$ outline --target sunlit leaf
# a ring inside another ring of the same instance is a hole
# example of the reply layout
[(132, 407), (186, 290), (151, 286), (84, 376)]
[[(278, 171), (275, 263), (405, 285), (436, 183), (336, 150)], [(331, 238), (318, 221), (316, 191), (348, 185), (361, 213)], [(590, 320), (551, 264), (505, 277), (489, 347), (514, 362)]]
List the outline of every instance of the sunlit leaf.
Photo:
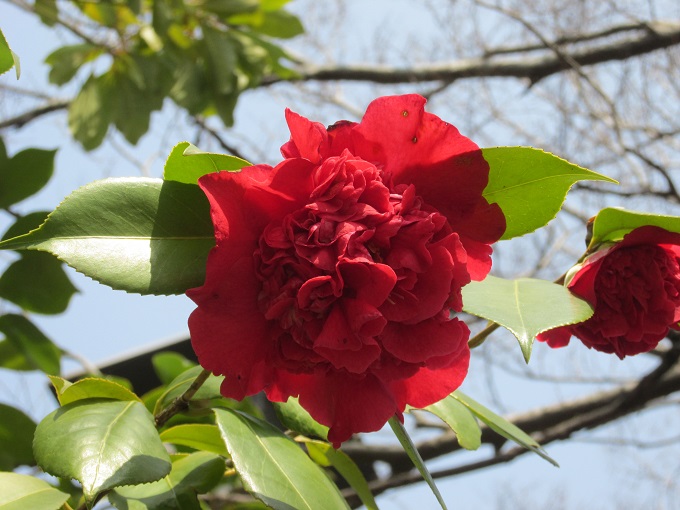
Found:
[(188, 142), (182, 142), (174, 147), (165, 164), (164, 171), (164, 179), (174, 181), (191, 184), (196, 184), (199, 178), (206, 174), (224, 170), (229, 171), (237, 170), (250, 165), (247, 161), (237, 157), (228, 155), (203, 152)]
[(14, 348), (21, 353), (34, 368), (49, 374), (57, 375), (60, 371), (61, 350), (28, 319), (22, 315), (12, 314), (0, 315), (0, 330), (5, 336), (7, 341), (11, 342)]
[(206, 256), (215, 243), (208, 202), (202, 191), (197, 186), (146, 178), (119, 178), (97, 181), (80, 188), (67, 197), (40, 228), (26, 235), (0, 243), (1, 249), (23, 249), (49, 251), (78, 271), (112, 288), (145, 294), (180, 294), (204, 282)]
[(120, 384), (106, 379), (92, 377), (81, 379), (73, 383), (65, 384), (68, 381), (52, 376), (50, 379), (55, 387), (58, 400), (62, 406), (80, 400), (95, 398), (105, 398), (126, 401), (136, 401), (141, 402), (141, 399), (131, 391)]
[(423, 409), (435, 415), (444, 421), (455, 433), (459, 444), (464, 448), (471, 450), (475, 450), (479, 448), (481, 444), (481, 430), (477, 421), (469, 409), (451, 396), (448, 396), (442, 400)]
[(1, 30), (0, 33), (0, 75), (15, 67), (17, 80), (20, 75), (20, 66), (18, 57), (10, 48)]
[(81, 482), (86, 499), (91, 505), (102, 492), (118, 486), (154, 482), (166, 476), (171, 470), (170, 460), (155, 428), (153, 417), (140, 402), (103, 399), (87, 399), (74, 402), (54, 411), (41, 421), (36, 430), (34, 442), (34, 454), (39, 465), (47, 472), (55, 476), (75, 479)]
[(23, 412), (13, 407), (0, 403), (0, 471), (11, 471), (21, 465), (34, 465), (35, 461), (33, 456), (32, 447), (33, 436), (37, 425)]
[(168, 443), (189, 447), (197, 450), (201, 450), (215, 453), (227, 457), (229, 456), (223, 441), (218, 426), (211, 424), (180, 424), (164, 430), (160, 433), (161, 441)]
[(328, 427), (320, 424), (314, 420), (311, 416), (299, 403), (298, 398), (290, 397), (286, 403), (278, 402), (272, 402), (276, 413), (283, 425), (300, 434), (310, 437), (317, 437), (323, 439), (327, 439)]
[(166, 509), (189, 510), (202, 510), (196, 495), (210, 491), (223, 477), (225, 468), (225, 462), (220, 456), (206, 452), (196, 452), (173, 462), (170, 474), (163, 479), (153, 483), (143, 485), (119, 487), (107, 496), (109, 500), (118, 510), (155, 510)]
[(556, 461), (549, 457), (538, 442), (515, 425), (493, 412), (470, 397), (457, 390), (450, 396), (464, 405), (478, 418), (496, 432), (502, 436), (537, 454), (558, 468), (559, 466)]
[(237, 411), (222, 409), (214, 409), (216, 420), (234, 465), (241, 477), (246, 490), (275, 510), (308, 509), (320, 509), (329, 510), (349, 508), (336, 486), (328, 479), (322, 471), (294, 442), (268, 423)]
[(439, 504), (443, 510), (448, 510), (442, 496), (417, 449), (413, 443), (405, 428), (401, 422), (397, 417), (392, 417), (388, 422), (394, 433), (410, 459), (428, 485), (435, 496)]
[(609, 242), (620, 242), (626, 234), (637, 228), (644, 226), (656, 226), (672, 232), (680, 233), (680, 217), (676, 216), (667, 216), (633, 211), (617, 208), (605, 208), (600, 211), (595, 218), (592, 226), (593, 232), (589, 247), (593, 248), (602, 243)]
[(483, 281), (470, 283), (463, 288), (463, 308), (466, 312), (495, 322), (511, 331), (518, 340), (525, 360), (529, 362), (534, 339), (540, 333), (561, 326), (582, 322), (588, 319), (593, 313), (592, 307), (586, 302), (576, 297), (563, 286), (543, 280), (526, 278), (507, 280), (488, 275)]
[(60, 491), (45, 481), (36, 477), (14, 473), (3, 473), (0, 473), (0, 510), (58, 510), (69, 499), (69, 494)]
[(581, 180), (601, 181), (616, 183), (613, 179), (578, 166), (549, 153), (531, 147), (496, 147), (482, 149), (483, 155), (490, 167), (488, 184), (482, 195), (491, 203), (497, 203), (501, 208), (506, 218), (506, 230), (501, 239), (509, 239), (529, 233), (549, 223), (559, 211), (571, 186)]
[(368, 485), (366, 479), (354, 461), (346, 454), (343, 451), (334, 449), (330, 444), (318, 441), (311, 440), (303, 442), (305, 445), (311, 458), (320, 465), (326, 467), (333, 466), (347, 482), (357, 494), (365, 506), (367, 510), (377, 510), (378, 507)]

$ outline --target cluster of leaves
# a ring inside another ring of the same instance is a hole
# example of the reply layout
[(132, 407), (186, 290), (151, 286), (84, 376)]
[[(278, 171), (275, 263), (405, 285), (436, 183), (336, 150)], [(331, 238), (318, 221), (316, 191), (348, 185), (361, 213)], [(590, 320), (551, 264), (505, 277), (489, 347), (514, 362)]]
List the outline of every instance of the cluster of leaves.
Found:
[[(282, 8), (289, 0), (196, 0), (191, 2), (159, 0), (129, 0), (117, 2), (94, 2), (73, 0), (86, 26), (93, 26), (92, 34), (82, 43), (62, 47), (51, 53), (45, 61), (51, 66), (49, 81), (61, 86), (74, 79), (87, 63), (89, 75), (69, 108), (69, 126), (73, 136), (87, 151), (99, 147), (112, 123), (133, 145), (148, 131), (151, 113), (161, 108), (166, 96), (193, 115), (219, 115), (226, 125), (233, 125), (233, 111), (239, 96), (244, 90), (257, 86), (265, 75), (289, 78), (294, 74), (284, 63), (291, 58), (284, 50), (272, 42), (272, 38), (290, 38), (304, 32), (300, 20)], [(55, 0), (36, 1), (36, 11), (46, 24), (55, 24), (64, 14), (59, 12)]]

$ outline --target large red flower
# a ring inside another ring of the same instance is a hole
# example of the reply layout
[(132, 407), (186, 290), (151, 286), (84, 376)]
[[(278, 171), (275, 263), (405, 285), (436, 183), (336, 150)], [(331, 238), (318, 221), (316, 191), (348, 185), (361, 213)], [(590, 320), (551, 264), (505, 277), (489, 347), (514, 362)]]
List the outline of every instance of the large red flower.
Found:
[(636, 229), (626, 235), (621, 242), (608, 246), (589, 257), (568, 283), (568, 287), (573, 293), (587, 301), (594, 307), (594, 315), (583, 323), (554, 329), (540, 335), (537, 339), (548, 342), (551, 347), (562, 347), (567, 345), (572, 335), (577, 337), (587, 346), (606, 353), (614, 353), (622, 359), (627, 355), (634, 355), (652, 350), (668, 333), (670, 328), (677, 329), (680, 316), (680, 235), (654, 226), (644, 226)]
[(407, 404), (420, 408), (440, 400), (458, 387), (467, 373), (469, 328), (450, 313), (462, 310), (461, 288), (472, 279), (484, 279), (490, 268), (491, 244), (499, 239), (506, 225), (501, 210), (481, 197), (488, 180), (488, 166), (477, 146), (449, 124), (424, 111), (425, 98), (415, 95), (380, 98), (371, 103), (361, 123), (340, 122), (327, 129), (292, 112), (285, 112), (292, 138), (281, 149), (285, 159), (274, 168), (264, 165), (206, 175), (198, 182), (209, 198), (217, 245), (209, 254), (205, 285), (186, 292), (199, 306), (188, 319), (193, 345), (202, 366), (225, 377), (221, 393), (237, 400), (264, 390), (271, 401), (284, 401), (294, 395), (316, 420), (330, 427), (329, 440), (337, 445), (355, 433), (379, 430), (394, 414), (400, 416)]

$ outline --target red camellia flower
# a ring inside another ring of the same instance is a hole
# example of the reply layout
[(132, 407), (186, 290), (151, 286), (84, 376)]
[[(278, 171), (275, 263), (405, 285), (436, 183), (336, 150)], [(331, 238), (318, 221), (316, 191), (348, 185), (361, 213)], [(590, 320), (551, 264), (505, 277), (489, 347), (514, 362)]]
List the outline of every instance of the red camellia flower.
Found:
[(458, 387), (466, 375), (469, 360), (468, 327), (450, 314), (462, 310), (461, 288), (472, 279), (483, 280), (490, 268), (491, 244), (499, 239), (506, 225), (501, 210), (481, 197), (488, 180), (488, 167), (478, 147), (451, 125), (424, 111), (425, 98), (415, 95), (380, 98), (371, 103), (361, 123), (339, 122), (327, 129), (291, 111), (285, 112), (292, 139), (282, 147), (283, 161), (276, 166), (257, 165), (234, 172), (220, 172), (204, 176), (198, 181), (210, 201), (217, 245), (209, 254), (205, 284), (186, 293), (199, 305), (188, 320), (194, 349), (203, 367), (226, 376), (221, 389), (225, 396), (238, 399), (264, 390), (271, 401), (284, 401), (294, 395), (315, 420), (330, 427), (329, 438), (336, 446), (356, 432), (378, 431), (394, 414), (400, 417), (407, 404), (422, 408), (443, 398)]
[(609, 246), (589, 256), (568, 284), (568, 288), (576, 295), (589, 302), (594, 307), (594, 315), (588, 320), (579, 324), (557, 328), (539, 335), (538, 339), (547, 342), (552, 347), (567, 346), (572, 335), (577, 336), (587, 347), (608, 353), (614, 353), (622, 359), (627, 355), (634, 355), (652, 350), (667, 334), (670, 328), (677, 329), (680, 317), (680, 235), (654, 226), (644, 226), (636, 229), (626, 235), (621, 242)]

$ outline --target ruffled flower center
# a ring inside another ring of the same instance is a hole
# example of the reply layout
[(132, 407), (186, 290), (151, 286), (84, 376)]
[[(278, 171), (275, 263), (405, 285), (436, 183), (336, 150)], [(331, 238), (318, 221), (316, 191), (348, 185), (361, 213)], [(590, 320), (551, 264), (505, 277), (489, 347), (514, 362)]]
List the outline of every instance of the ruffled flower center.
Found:
[(277, 365), (295, 372), (308, 372), (324, 367), (361, 375), (368, 369), (379, 369), (389, 357), (389, 364), (399, 363), (399, 348), (390, 348), (383, 343), (381, 336), (389, 323), (412, 325), (427, 320), (448, 321), (449, 310), (462, 308), (460, 288), (471, 280), (465, 266), (465, 251), (443, 215), (423, 202), (412, 185), (391, 186), (376, 166), (345, 151), (342, 155), (326, 159), (313, 170), (313, 189), (305, 206), (266, 226), (259, 240), (259, 246), (254, 255), (261, 286), (258, 302), (264, 317), (278, 326), (272, 328), (279, 355)]

